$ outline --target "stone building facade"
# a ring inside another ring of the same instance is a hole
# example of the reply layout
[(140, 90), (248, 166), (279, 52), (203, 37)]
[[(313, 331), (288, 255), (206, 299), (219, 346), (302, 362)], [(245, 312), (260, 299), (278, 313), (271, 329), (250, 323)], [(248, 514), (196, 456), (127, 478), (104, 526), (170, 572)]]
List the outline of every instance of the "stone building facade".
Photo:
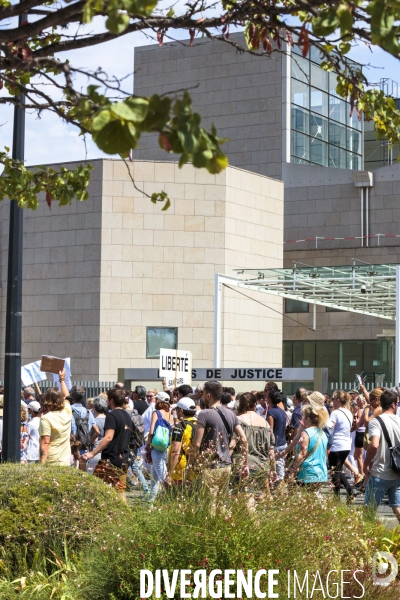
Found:
[[(172, 206), (165, 212), (134, 188), (125, 164), (119, 160), (95, 160), (88, 201), (61, 208), (53, 205), (50, 212), (45, 202), (41, 202), (37, 212), (24, 211), (23, 365), (44, 355), (71, 356), (73, 376), (79, 380), (116, 380), (118, 367), (158, 367), (158, 359), (146, 359), (146, 327), (177, 327), (179, 348), (192, 351), (194, 364), (200, 367), (213, 366), (214, 274), (219, 273), (234, 275), (233, 269), (268, 264), (279, 267), (283, 259), (283, 184), (279, 181), (232, 167), (216, 176), (187, 165), (181, 169), (173, 162), (135, 161), (129, 165), (137, 187), (148, 194), (163, 189), (170, 195)], [(222, 366), (281, 366), (282, 344), (281, 300), (273, 297), (263, 306), (227, 287), (224, 291)], [(0, 249), (0, 303), (1, 318), (0, 341), (0, 380), (3, 366), (6, 268), (8, 241), (8, 204), (4, 201), (0, 207), (1, 244)]]

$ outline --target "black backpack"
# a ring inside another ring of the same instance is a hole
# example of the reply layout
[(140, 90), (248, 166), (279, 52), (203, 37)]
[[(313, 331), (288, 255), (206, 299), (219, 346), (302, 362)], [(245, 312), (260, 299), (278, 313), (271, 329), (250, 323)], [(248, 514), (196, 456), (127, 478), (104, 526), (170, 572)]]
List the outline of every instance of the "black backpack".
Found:
[(144, 431), (144, 423), (143, 418), (135, 408), (131, 415), (131, 421), (132, 425), (129, 446), (132, 450), (136, 450), (145, 444)]
[(82, 445), (82, 449), (88, 448), (90, 444), (89, 417), (89, 410), (86, 411), (86, 416), (82, 418), (80, 412), (76, 411), (72, 408), (72, 411), (74, 416), (76, 427), (76, 438)]

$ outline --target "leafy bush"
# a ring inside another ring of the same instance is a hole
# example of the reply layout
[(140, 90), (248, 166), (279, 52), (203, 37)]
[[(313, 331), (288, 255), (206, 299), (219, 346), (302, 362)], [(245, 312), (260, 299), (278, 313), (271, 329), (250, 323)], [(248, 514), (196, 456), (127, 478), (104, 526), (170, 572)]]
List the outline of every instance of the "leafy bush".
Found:
[[(328, 571), (364, 569), (364, 579), (359, 575), (366, 588), (364, 599), (399, 600), (400, 588), (394, 585), (384, 588), (373, 588), (370, 575), (372, 556), (388, 534), (374, 522), (365, 519), (362, 510), (340, 504), (330, 494), (312, 493), (296, 487), (276, 494), (272, 499), (255, 504), (251, 495), (243, 491), (215, 500), (203, 490), (198, 493), (163, 494), (153, 507), (138, 504), (127, 508), (113, 491), (93, 477), (73, 470), (34, 466), (2, 465), (0, 472), (0, 600), (138, 600), (140, 570), (172, 569), (222, 569), (280, 569), (280, 598), (286, 588), (287, 570), (296, 570), (301, 581), (307, 569), (312, 575), (319, 571), (323, 582)], [(360, 587), (344, 586), (343, 597), (360, 596)], [(307, 598), (306, 593), (297, 591), (297, 598)], [(322, 592), (315, 592), (313, 598), (323, 598)]]
[[(41, 557), (52, 557), (51, 551), (59, 555), (64, 555), (63, 544), (65, 542), (70, 553), (75, 554), (92, 543), (101, 544), (108, 536), (110, 530), (119, 528), (129, 512), (115, 492), (96, 478), (74, 469), (36, 465), (3, 464), (0, 468), (0, 551), (10, 573), (24, 566), (29, 569), (33, 561), (38, 559), (38, 551)], [(0, 567), (6, 568), (0, 562)]]

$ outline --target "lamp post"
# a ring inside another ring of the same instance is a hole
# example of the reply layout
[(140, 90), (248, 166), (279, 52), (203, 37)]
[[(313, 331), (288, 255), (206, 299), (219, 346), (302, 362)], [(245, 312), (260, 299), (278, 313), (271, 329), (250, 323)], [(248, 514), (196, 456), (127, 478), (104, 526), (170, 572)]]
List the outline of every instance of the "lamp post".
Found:
[[(7, 284), (6, 322), (5, 343), (4, 382), (4, 405), (3, 426), (2, 459), (6, 461), (20, 461), (21, 390), (21, 367), (22, 291), (23, 239), (23, 211), (18, 206), (17, 199), (11, 199), (10, 204), (9, 246)], [(24, 160), (25, 114), (23, 108), (15, 106), (14, 111), (13, 140), (12, 153), (13, 159)], [(26, 15), (19, 15), (19, 26), (28, 19)], [(24, 95), (20, 93), (19, 100), (20, 104), (24, 104), (25, 100)]]

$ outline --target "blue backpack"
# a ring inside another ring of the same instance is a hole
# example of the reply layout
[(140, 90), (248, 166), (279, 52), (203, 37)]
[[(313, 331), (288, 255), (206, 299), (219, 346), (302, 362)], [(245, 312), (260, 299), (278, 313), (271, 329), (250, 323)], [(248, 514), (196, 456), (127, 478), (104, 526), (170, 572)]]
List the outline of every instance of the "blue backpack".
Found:
[(151, 443), (151, 446), (158, 451), (163, 452), (167, 450), (170, 444), (170, 439), (171, 427), (170, 423), (165, 420), (162, 416), (159, 410), (156, 411), (158, 418), (156, 422), (153, 435)]

